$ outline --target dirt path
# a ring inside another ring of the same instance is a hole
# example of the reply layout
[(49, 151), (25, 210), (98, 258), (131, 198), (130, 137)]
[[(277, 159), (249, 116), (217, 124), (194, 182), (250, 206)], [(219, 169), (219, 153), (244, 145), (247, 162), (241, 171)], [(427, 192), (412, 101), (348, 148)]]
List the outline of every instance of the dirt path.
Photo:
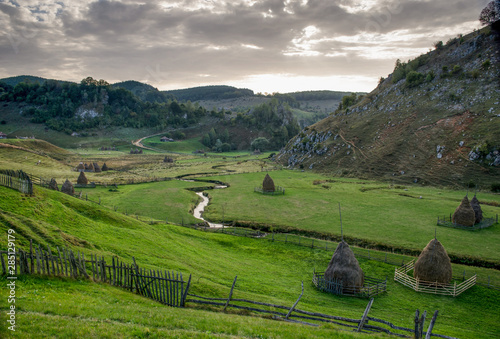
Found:
[(154, 151), (158, 151), (159, 150), (148, 147), (144, 146), (142, 143), (143, 140), (151, 137), (159, 135), (164, 134), (163, 132), (161, 133), (159, 133), (148, 136), (146, 136), (134, 141), (132, 139), (132, 144), (137, 147)]

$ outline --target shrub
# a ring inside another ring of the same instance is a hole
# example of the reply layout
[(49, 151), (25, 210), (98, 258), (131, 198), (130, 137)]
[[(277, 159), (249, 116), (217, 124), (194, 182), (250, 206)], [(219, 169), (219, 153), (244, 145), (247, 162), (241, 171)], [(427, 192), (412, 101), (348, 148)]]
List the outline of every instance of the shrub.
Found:
[(491, 191), (494, 192), (500, 192), (500, 183), (495, 183), (497, 184), (492, 184), (491, 187)]
[(482, 63), (481, 68), (484, 69), (488, 69), (491, 64), (490, 59), (487, 59)]
[(462, 69), (460, 65), (454, 65), (452, 72), (454, 74), (459, 74), (457, 73), (461, 72)]
[(425, 80), (427, 82), (432, 82), (430, 81), (434, 80), (435, 76), (434, 72), (431, 70), (432, 71), (428, 72)]
[(443, 47), (443, 43), (442, 41), (438, 41), (434, 43), (435, 50), (436, 49), (441, 49)]
[(424, 75), (421, 73), (415, 71), (411, 71), (407, 74), (406, 79), (406, 85), (409, 87), (415, 87), (419, 85), (423, 82), (424, 78)]

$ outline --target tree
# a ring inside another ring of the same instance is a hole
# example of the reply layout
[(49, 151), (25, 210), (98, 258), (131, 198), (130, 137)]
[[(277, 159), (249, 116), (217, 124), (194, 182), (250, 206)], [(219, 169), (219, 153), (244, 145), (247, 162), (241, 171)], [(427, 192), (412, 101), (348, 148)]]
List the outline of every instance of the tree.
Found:
[(251, 144), (252, 149), (254, 150), (258, 149), (262, 151), (267, 149), (269, 145), (269, 141), (267, 138), (263, 137), (259, 137), (255, 139), (254, 139)]
[(500, 0), (495, 0), (488, 3), (488, 4), (481, 12), (479, 17), (479, 21), (484, 25), (489, 25), (500, 19)]

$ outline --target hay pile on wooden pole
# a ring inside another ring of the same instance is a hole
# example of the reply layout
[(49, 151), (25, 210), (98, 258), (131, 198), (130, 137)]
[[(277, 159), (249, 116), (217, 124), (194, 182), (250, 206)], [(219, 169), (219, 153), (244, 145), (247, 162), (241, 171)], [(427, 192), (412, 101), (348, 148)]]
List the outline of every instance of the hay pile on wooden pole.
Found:
[(435, 282), (445, 284), (449, 283), (452, 278), (452, 268), (449, 256), (440, 242), (435, 238), (428, 243), (419, 256), (414, 266), (414, 273), (413, 271), (414, 278), (428, 282)]
[(344, 293), (352, 293), (360, 290), (360, 289), (364, 284), (364, 273), (360, 266), (358, 261), (347, 243), (342, 240), (338, 245), (334, 253), (324, 274), (325, 281), (335, 281), (342, 282), (343, 290)]
[(77, 180), (77, 184), (82, 185), (87, 185), (88, 183), (88, 179), (86, 177), (84, 172), (80, 172), (80, 174)]
[(94, 172), (92, 171), (94, 171), (94, 167), (92, 163), (91, 162), (88, 166), (88, 171)]
[(95, 173), (99, 173), (101, 172), (101, 168), (99, 167), (98, 163), (93, 163), (94, 171)]
[(275, 192), (275, 187), (274, 182), (270, 176), (269, 175), (267, 173), (263, 181), (262, 187), (264, 192)]
[(77, 167), (77, 171), (84, 171), (85, 169), (85, 167), (83, 163), (81, 161)]
[(108, 167), (107, 167), (106, 163), (104, 163), (101, 169), (103, 171), (108, 171)]
[[(67, 179), (64, 183), (61, 188), (61, 192), (65, 193), (69, 195), (74, 195), (74, 188), (72, 183)], [(83, 173), (82, 171), (81, 173)]]
[(54, 178), (50, 178), (52, 179), (50, 180), (48, 188), (54, 190), (59, 191), (58, 185), (55, 179)]
[(475, 224), (479, 223), (483, 220), (483, 216), (481, 206), (475, 194), (473, 198), (470, 202), (470, 204), (475, 214)]
[(452, 217), (452, 222), (463, 226), (473, 226), (475, 222), (475, 214), (473, 209), (468, 199), (467, 195), (466, 195), (461, 202), (461, 203), (457, 208), (454, 213)]

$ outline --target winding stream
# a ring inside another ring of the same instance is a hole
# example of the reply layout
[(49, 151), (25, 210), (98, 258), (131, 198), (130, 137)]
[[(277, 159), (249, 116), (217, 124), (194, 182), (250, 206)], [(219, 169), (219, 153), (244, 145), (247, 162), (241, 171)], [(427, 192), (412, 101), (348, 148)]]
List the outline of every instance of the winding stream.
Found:
[[(196, 196), (197, 195), (202, 198), (202, 200), (196, 207), (193, 212), (193, 216), (196, 218), (205, 222), (212, 228), (223, 228), (223, 225), (221, 224), (216, 223), (212, 223), (203, 218), (203, 213), (205, 208), (209, 203), (209, 198), (203, 195), (203, 192), (196, 192)], [(216, 185), (213, 189), (220, 189), (227, 188), (227, 186), (220, 185)]]

